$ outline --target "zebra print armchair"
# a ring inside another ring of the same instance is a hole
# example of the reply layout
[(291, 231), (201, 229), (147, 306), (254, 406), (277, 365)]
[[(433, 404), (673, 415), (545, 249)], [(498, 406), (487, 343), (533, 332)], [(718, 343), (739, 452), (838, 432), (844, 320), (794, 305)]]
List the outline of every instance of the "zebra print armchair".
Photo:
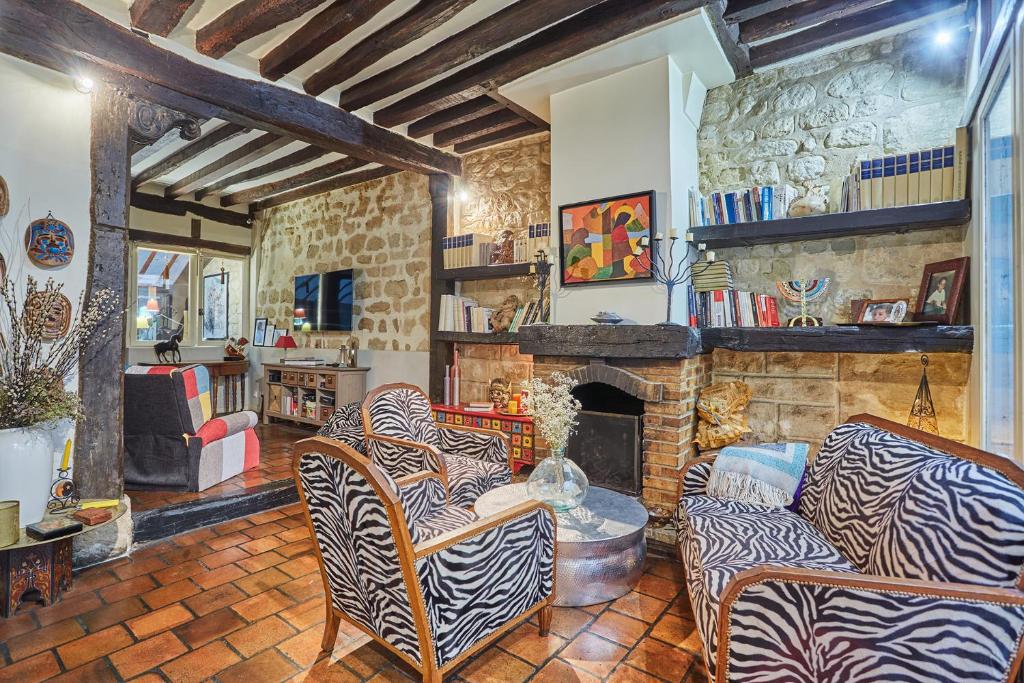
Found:
[[(554, 564), (556, 520), (551, 507), (531, 501), (482, 520), (469, 510), (446, 507), (439, 474), (421, 471), (398, 482), (346, 444), (318, 436), (296, 443), (293, 471), (316, 547), (326, 594), (327, 618), (321, 648), (326, 652), (333, 650), (341, 618), (363, 631), (422, 673), (423, 681), (436, 682), (474, 652), (537, 612), (541, 635), (547, 635), (555, 586)], [(460, 516), (458, 523), (438, 526), (429, 523), (452, 509)], [(428, 521), (426, 534), (416, 530)]]
[(699, 459), (684, 468), (677, 519), (680, 550), (711, 681), (799, 682), (918, 681), (931, 683), (998, 682), (1015, 680), (1024, 650), (1024, 471), (1006, 459), (869, 415), (859, 415), (829, 434), (809, 471), (798, 513), (704, 495), (712, 459)]
[(393, 477), (400, 477), (424, 470), (437, 473), (447, 482), (451, 504), (462, 507), (471, 507), (484, 492), (511, 483), (512, 468), (510, 439), (500, 432), (456, 425), (439, 424), (434, 420), (429, 399), (418, 387), (406, 384), (388, 384), (371, 391), (362, 403), (362, 419), (365, 432), (367, 452), (371, 460)]

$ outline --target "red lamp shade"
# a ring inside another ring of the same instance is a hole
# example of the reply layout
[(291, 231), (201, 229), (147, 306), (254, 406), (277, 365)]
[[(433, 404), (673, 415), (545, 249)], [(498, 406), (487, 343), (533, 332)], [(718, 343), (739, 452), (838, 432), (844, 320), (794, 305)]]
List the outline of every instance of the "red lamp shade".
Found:
[(289, 335), (282, 335), (275, 343), (275, 348), (282, 349), (294, 349), (298, 347), (293, 337)]

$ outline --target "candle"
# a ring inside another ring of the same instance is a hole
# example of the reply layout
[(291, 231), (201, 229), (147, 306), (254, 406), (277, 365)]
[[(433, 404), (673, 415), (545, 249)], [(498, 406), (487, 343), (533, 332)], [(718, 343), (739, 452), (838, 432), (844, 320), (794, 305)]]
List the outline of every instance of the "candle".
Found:
[(672, 239), (676, 239), (677, 237), (677, 231), (674, 227), (670, 227), (668, 231), (669, 238)]
[(659, 233), (661, 232), (657, 233), (655, 239), (661, 241), (659, 240), (663, 240), (663, 233)]
[(714, 262), (715, 260), (715, 252), (713, 251), (707, 251), (706, 253), (706, 257), (708, 262)]
[(66, 442), (61, 463), (60, 469), (64, 470), (68, 469), (69, 465), (71, 450), (72, 443), (69, 438)]
[(693, 233), (688, 231), (689, 232), (686, 232), (685, 240), (688, 242), (692, 242), (694, 240), (694, 236)]
[(529, 272), (532, 274), (536, 274), (536, 266), (535, 262), (530, 264)]

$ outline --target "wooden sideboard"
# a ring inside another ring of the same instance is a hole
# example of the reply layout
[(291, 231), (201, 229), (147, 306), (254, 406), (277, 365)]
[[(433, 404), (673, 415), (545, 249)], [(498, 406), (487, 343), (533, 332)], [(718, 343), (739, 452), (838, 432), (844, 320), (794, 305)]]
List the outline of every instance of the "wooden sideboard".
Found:
[(362, 400), (366, 392), (366, 376), (369, 368), (288, 365), (282, 364), (263, 364), (263, 403), (262, 420), (267, 425), (273, 418), (318, 426), (325, 423), (331, 416), (336, 406)]

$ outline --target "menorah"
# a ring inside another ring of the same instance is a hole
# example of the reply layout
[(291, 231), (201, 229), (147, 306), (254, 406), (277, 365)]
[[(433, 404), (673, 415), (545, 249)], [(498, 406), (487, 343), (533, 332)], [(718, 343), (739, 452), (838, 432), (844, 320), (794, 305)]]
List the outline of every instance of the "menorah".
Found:
[(789, 327), (798, 326), (805, 327), (822, 325), (821, 319), (808, 315), (807, 304), (825, 296), (830, 283), (830, 277), (810, 280), (796, 280), (776, 282), (776, 287), (785, 300), (795, 303), (800, 302), (800, 315), (790, 319), (788, 323)]
[(666, 320), (659, 325), (680, 325), (671, 320), (672, 302), (674, 288), (690, 279), (695, 272), (699, 274), (708, 268), (714, 261), (714, 252), (707, 251), (707, 260), (703, 262), (691, 261), (691, 256), (696, 256), (700, 249), (694, 249), (691, 239), (686, 240), (687, 250), (683, 259), (676, 263), (674, 252), (675, 244), (679, 238), (675, 230), (670, 228), (667, 249), (662, 249), (660, 244), (664, 241), (660, 233), (655, 236), (653, 246), (647, 236), (642, 237), (633, 255), (642, 260), (645, 248), (650, 247), (649, 265), (652, 278), (657, 282), (665, 286), (667, 295), (666, 308)]

